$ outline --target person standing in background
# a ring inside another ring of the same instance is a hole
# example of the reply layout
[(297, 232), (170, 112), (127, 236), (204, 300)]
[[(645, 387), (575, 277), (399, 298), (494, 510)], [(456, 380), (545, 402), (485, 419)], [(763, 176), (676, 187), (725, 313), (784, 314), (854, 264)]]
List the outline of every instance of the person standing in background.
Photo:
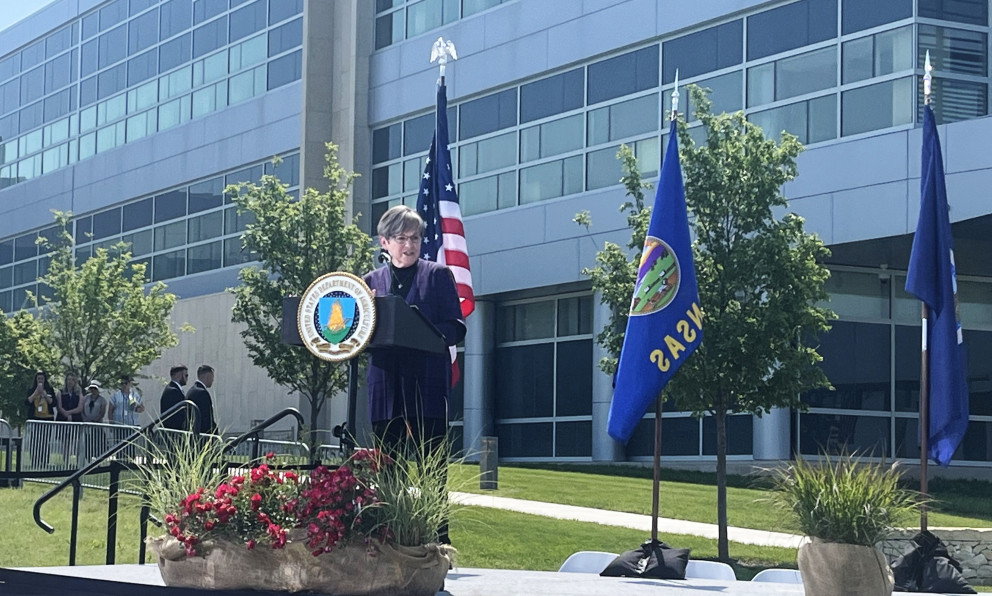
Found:
[[(56, 422), (82, 422), (83, 398), (83, 389), (79, 383), (78, 376), (75, 372), (71, 371), (66, 374), (63, 388), (56, 392), (56, 401), (57, 405)], [(70, 455), (77, 453), (79, 427), (72, 425), (60, 424), (56, 430), (56, 435), (61, 444), (62, 463), (63, 467), (68, 468), (70, 463)]]
[(197, 374), (197, 379), (185, 397), (199, 407), (199, 433), (204, 434), (218, 434), (213, 409), (212, 399), (208, 390), (213, 384), (215, 371), (213, 367), (205, 364), (198, 367)]
[(83, 397), (83, 392), (78, 380), (78, 376), (73, 372), (68, 372), (65, 377), (64, 387), (56, 393), (57, 411), (56, 420), (64, 422), (82, 422)]
[[(165, 388), (160, 399), (160, 413), (163, 414), (168, 410), (186, 399), (183, 388), (186, 384), (188, 380), (188, 368), (184, 365), (175, 365), (170, 370), (170, 375), (171, 379), (169, 383)], [(169, 418), (162, 422), (163, 427), (174, 430), (189, 430), (187, 420), (187, 413), (182, 411), (174, 414)]]
[[(139, 415), (145, 411), (140, 393), (133, 386), (133, 378), (129, 375), (122, 375), (119, 380), (119, 388), (114, 392), (109, 401), (107, 419), (111, 424), (132, 427), (139, 426)], [(108, 433), (112, 435), (112, 443), (115, 444), (128, 438), (133, 431), (127, 428), (108, 430)], [(129, 460), (133, 458), (135, 454), (134, 446), (129, 444), (119, 452), (122, 458)]]
[(114, 424), (137, 426), (139, 415), (145, 411), (140, 393), (133, 386), (133, 378), (128, 375), (121, 375), (119, 387), (110, 398), (109, 404), (108, 421)]
[[(47, 372), (40, 370), (34, 375), (34, 383), (27, 391), (26, 403), (29, 408), (28, 420), (54, 421), (57, 406), (55, 395), (55, 391), (49, 382)], [(50, 429), (39, 425), (31, 427), (31, 438), (29, 452), (31, 459), (31, 465), (36, 469), (49, 466), (49, 451)]]
[(101, 395), (101, 384), (94, 379), (86, 388), (88, 393), (84, 401), (82, 414), (83, 422), (87, 423), (86, 434), (86, 442), (84, 450), (85, 461), (89, 461), (101, 455), (106, 448), (106, 438), (105, 429), (97, 425), (103, 422), (107, 409), (107, 399)]

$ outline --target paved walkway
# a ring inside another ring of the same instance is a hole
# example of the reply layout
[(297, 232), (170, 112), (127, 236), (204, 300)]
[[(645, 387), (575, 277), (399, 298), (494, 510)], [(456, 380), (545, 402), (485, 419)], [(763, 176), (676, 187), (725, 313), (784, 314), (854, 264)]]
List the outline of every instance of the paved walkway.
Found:
[[(501, 497), (491, 495), (453, 492), (451, 496), (452, 501), (461, 505), (488, 507), (567, 520), (587, 522), (642, 530), (649, 533), (651, 528), (651, 516), (591, 508)], [(791, 534), (733, 527), (728, 527), (728, 539), (735, 542), (757, 545), (796, 548), (802, 543), (805, 537)], [(664, 518), (659, 518), (658, 530), (667, 533), (699, 536), (715, 540), (718, 536), (718, 525)]]

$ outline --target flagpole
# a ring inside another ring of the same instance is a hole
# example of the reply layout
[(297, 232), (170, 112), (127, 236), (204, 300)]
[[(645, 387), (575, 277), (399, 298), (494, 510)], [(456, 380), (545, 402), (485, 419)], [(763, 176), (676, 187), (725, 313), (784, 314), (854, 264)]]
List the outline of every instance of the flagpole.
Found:
[[(921, 332), (921, 365), (919, 398), (920, 440), (920, 491), (921, 495), (920, 512), (920, 525), (921, 531), (928, 531), (928, 512), (926, 502), (928, 494), (929, 402), (929, 365), (928, 342), (928, 330), (929, 308), (926, 302), (921, 302), (921, 317), (922, 321)], [(932, 66), (930, 60), (929, 50), (926, 51), (923, 80), (924, 84), (924, 105), (929, 106), (931, 102), (932, 80)]]
[(654, 545), (658, 540), (658, 529), (660, 490), (660, 464), (662, 421), (663, 399), (662, 392), (659, 392), (656, 402), (655, 415), (654, 449), (653, 462), (653, 479), (651, 531), (651, 540)]
[[(652, 543), (657, 542), (658, 536), (659, 505), (660, 497), (661, 440), (662, 430), (663, 395), (661, 391), (656, 398), (653, 468), (652, 515), (651, 537)], [(672, 109), (669, 120), (673, 121), (677, 118), (679, 96), (678, 87), (678, 70), (676, 70), (674, 88), (671, 96), (672, 100)]]

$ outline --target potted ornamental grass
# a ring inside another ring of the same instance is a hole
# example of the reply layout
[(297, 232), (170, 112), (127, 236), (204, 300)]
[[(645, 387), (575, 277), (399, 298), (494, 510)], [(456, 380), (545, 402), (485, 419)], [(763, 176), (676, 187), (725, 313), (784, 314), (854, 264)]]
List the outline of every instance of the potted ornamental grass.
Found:
[(896, 464), (867, 460), (855, 454), (842, 453), (834, 456), (822, 454), (821, 461), (809, 461), (799, 456), (790, 466), (772, 470), (773, 487), (772, 500), (787, 512), (809, 540), (799, 548), (798, 565), (807, 596), (881, 596), (893, 592), (893, 578), (888, 562), (879, 547), (897, 525), (919, 510), (918, 494), (903, 487), (900, 482), (902, 475)]
[(306, 473), (283, 469), (274, 454), (230, 472), (223, 463), (221, 442), (171, 441), (170, 447), (179, 453), (155, 457), (161, 464), (147, 469), (141, 479), (152, 512), (164, 522), (165, 535), (148, 539), (167, 586), (219, 589), (246, 589), (350, 595), (429, 595), (440, 590), (454, 554), (452, 547), (436, 543), (438, 528), (449, 512), (445, 482), (446, 450), (416, 453), (417, 457), (387, 453), (380, 449), (357, 450), (339, 467), (320, 466)]

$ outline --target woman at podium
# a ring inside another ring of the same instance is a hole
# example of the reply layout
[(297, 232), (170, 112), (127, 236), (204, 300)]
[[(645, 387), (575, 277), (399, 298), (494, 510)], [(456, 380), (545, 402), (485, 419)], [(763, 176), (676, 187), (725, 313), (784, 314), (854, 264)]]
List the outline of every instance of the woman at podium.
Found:
[[(448, 353), (437, 354), (411, 350), (373, 351), (368, 370), (369, 408), (373, 431), (387, 448), (400, 449), (404, 444), (423, 445), (428, 449), (435, 450), (444, 446), (448, 422), (448, 397), (451, 386), (451, 361)], [(387, 265), (365, 275), (364, 280), (377, 296), (393, 295), (401, 297), (407, 304), (418, 309), (442, 335), (447, 346), (454, 346), (464, 338), (466, 329), (462, 315), (454, 277), (446, 266), (419, 258), (425, 225), (417, 211), (401, 204), (386, 211), (378, 222), (377, 231)], [(439, 529), (439, 541), (448, 542), (446, 525)]]

